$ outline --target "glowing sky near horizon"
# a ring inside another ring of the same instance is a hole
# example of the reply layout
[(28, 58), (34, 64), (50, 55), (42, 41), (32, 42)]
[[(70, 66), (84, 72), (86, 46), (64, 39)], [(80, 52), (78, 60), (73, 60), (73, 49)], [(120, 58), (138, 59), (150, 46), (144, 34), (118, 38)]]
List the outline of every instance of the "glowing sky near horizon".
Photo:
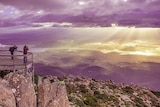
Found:
[[(0, 40), (1, 46), (3, 46), (9, 44), (15, 44), (19, 45), (24, 44), (32, 45), (33, 46), (40, 49), (41, 52), (43, 47), (45, 52), (48, 49), (67, 49), (74, 52), (74, 51), (79, 50), (96, 50), (103, 53), (104, 54), (112, 53), (113, 52), (117, 53), (121, 55), (136, 55), (151, 56), (155, 56), (160, 57), (160, 29), (158, 28), (138, 28), (118, 27), (102, 27), (104, 28), (98, 27), (88, 27), (84, 28), (80, 27), (51, 27), (53, 26), (49, 24), (51, 23), (46, 23), (44, 26), (42, 22), (42, 26), (36, 27), (34, 28), (36, 29), (25, 27), (27, 28), (13, 28), (11, 27), (7, 29), (0, 29)], [(62, 26), (65, 25), (69, 25), (71, 24), (65, 23), (63, 23)]]
[[(160, 32), (159, 26), (160, 28), (160, 0), (99, 0), (101, 1), (95, 0), (38, 0), (0, 0), (0, 41), (4, 44), (5, 42), (2, 38), (3, 35), (15, 35), (16, 38), (28, 38), (35, 40), (31, 37), (36, 34), (42, 36), (38, 38), (43, 38), (39, 42), (48, 41), (53, 39), (54, 43), (61, 44), (62, 48), (69, 46), (69, 48), (76, 48), (93, 49), (95, 48), (104, 53), (111, 52), (118, 52), (122, 54), (140, 55), (153, 56), (160, 56), (159, 48)], [(58, 32), (52, 32), (51, 28), (52, 29), (56, 29)], [(24, 37), (17, 37), (16, 34), (22, 35)], [(46, 41), (43, 37), (46, 34), (50, 36), (46, 36)], [(17, 40), (10, 40), (13, 41), (19, 41)], [(111, 46), (110, 43), (114, 43)], [(12, 38), (12, 36), (9, 37)]]

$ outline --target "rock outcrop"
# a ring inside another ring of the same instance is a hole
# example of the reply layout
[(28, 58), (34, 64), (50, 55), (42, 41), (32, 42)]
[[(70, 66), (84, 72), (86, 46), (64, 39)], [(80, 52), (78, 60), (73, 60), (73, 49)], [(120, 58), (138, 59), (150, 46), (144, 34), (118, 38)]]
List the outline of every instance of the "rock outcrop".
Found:
[(9, 83), (5, 80), (0, 79), (0, 107), (16, 107), (16, 102), (14, 94), (12, 91), (12, 89), (9, 85)]
[(8, 74), (2, 78), (4, 79), (0, 78), (0, 107), (69, 107), (69, 103), (66, 90), (65, 84), (61, 83), (60, 81), (54, 82), (52, 82), (48, 79), (47, 78), (40, 82), (38, 86), (33, 83), (32, 79), (32, 73), (14, 72), (14, 73), (12, 72)]
[(30, 73), (22, 74), (24, 73), (9, 73), (6, 77), (5, 75), (5, 80), (9, 82), (10, 86), (11, 87), (13, 92), (15, 96), (16, 102), (18, 107), (36, 107), (36, 96), (34, 88), (34, 85), (32, 81), (32, 74)]
[(69, 107), (69, 105), (66, 89), (65, 84), (64, 84), (60, 82), (54, 82), (52, 83), (49, 79), (45, 78), (47, 79), (43, 79), (41, 84), (39, 84), (38, 89), (38, 107)]

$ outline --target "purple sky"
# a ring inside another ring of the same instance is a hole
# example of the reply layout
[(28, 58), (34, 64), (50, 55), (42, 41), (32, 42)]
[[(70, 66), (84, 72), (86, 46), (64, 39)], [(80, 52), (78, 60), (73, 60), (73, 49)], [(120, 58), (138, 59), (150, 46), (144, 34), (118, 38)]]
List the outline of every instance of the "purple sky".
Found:
[[(112, 23), (116, 23), (120, 26), (126, 26), (147, 27), (160, 27), (160, 0), (1, 0), (0, 3), (0, 26), (3, 27), (22, 25), (29, 26), (40, 26), (42, 25), (38, 23), (51, 22), (55, 22), (62, 23), (67, 22), (66, 26), (70, 26), (70, 24), (74, 25), (75, 26), (111, 26)], [(56, 25), (54, 26), (58, 26), (60, 25)], [(69, 25), (67, 24), (70, 23)]]

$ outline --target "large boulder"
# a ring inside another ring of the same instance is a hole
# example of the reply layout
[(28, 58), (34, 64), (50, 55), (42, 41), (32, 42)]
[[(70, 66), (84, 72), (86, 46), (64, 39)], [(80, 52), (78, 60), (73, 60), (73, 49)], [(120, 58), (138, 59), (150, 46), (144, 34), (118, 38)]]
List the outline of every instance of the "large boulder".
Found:
[(20, 73), (16, 72), (18, 73), (10, 73), (4, 77), (9, 83), (14, 93), (16, 100), (17, 106), (20, 107), (36, 107), (36, 96), (34, 88), (34, 84), (32, 82), (32, 74), (30, 73)]
[(44, 79), (38, 87), (38, 107), (69, 107), (69, 103), (66, 90), (65, 84), (62, 82), (55, 82), (51, 83), (49, 79)]
[(12, 89), (13, 88), (9, 87), (9, 83), (5, 80), (0, 79), (0, 107), (16, 107), (16, 102), (14, 94), (12, 91)]
[[(46, 78), (42, 80), (44, 81), (39, 82), (38, 86), (34, 86), (32, 75), (32, 73), (16, 72), (12, 72), (6, 75), (5, 75), (3, 79), (0, 79), (0, 107), (69, 107), (69, 103), (66, 90), (66, 86), (65, 86), (64, 82), (63, 82), (56, 80), (56, 83), (53, 77), (51, 81), (49, 78)], [(35, 91), (35, 89), (37, 91), (37, 95)], [(38, 77), (41, 78), (43, 77)], [(38, 79), (41, 80), (43, 79)]]

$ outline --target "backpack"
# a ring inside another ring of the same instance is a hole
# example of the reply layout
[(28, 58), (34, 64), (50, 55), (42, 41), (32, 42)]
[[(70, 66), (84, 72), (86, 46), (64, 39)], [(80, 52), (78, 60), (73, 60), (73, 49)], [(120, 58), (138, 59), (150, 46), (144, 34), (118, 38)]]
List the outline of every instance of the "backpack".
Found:
[(13, 52), (14, 50), (13, 46), (12, 48), (11, 46), (9, 49), (10, 52)]

